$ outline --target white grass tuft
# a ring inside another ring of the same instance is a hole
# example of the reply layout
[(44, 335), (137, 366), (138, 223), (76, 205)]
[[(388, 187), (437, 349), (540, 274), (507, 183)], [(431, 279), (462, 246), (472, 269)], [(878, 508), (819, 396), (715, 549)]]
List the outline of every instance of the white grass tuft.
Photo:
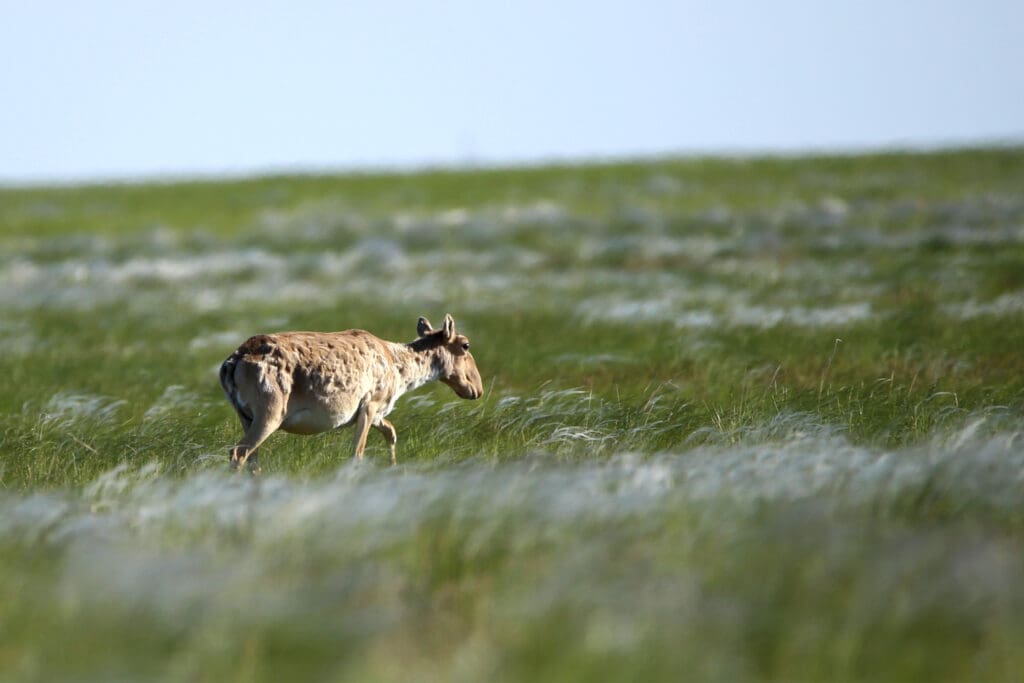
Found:
[(972, 299), (957, 303), (944, 304), (941, 309), (950, 316), (960, 319), (969, 319), (981, 316), (1002, 316), (1019, 314), (1024, 312), (1024, 290), (1019, 290), (1002, 294), (990, 301), (982, 302)]
[(143, 418), (145, 420), (167, 419), (172, 413), (190, 411), (194, 413), (207, 406), (208, 402), (200, 398), (198, 394), (180, 385), (171, 385), (166, 388), (163, 393), (145, 412)]
[(48, 425), (59, 425), (66, 426), (82, 420), (105, 422), (110, 422), (116, 419), (120, 410), (127, 404), (124, 400), (92, 394), (71, 392), (58, 392), (44, 406), (41, 412), (41, 422)]

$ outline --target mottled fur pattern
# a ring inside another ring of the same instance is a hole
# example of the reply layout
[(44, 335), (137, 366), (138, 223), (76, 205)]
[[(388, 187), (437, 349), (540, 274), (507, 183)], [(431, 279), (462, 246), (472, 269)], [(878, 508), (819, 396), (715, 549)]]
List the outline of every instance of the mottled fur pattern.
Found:
[(278, 429), (297, 434), (313, 434), (355, 424), (354, 456), (362, 460), (369, 427), (378, 428), (389, 444), (392, 462), (395, 462), (396, 429), (386, 418), (401, 395), (435, 379), (448, 384), (461, 398), (476, 399), (483, 394), (482, 380), (469, 349), (469, 339), (455, 331), (452, 315), (446, 315), (443, 327), (435, 331), (424, 317), (419, 319), (417, 327), (418, 338), (406, 344), (385, 341), (362, 329), (328, 333), (293, 332), (252, 336), (224, 361), (220, 370), (220, 383), (246, 431), (241, 441), (231, 450), (230, 461), (235, 468), (247, 463), (252, 471), (258, 471), (258, 448), (263, 441)]

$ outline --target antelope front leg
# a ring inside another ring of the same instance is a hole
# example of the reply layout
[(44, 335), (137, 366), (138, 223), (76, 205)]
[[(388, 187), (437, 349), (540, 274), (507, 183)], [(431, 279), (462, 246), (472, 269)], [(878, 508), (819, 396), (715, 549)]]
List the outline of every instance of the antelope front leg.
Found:
[(377, 411), (376, 406), (371, 403), (368, 400), (363, 402), (359, 409), (355, 426), (354, 443), (354, 457), (360, 460), (363, 460), (365, 448), (369, 430), (373, 422)]
[(381, 432), (389, 445), (392, 466), (396, 464), (396, 453), (397, 433), (392, 423), (386, 419), (382, 419), (373, 426)]

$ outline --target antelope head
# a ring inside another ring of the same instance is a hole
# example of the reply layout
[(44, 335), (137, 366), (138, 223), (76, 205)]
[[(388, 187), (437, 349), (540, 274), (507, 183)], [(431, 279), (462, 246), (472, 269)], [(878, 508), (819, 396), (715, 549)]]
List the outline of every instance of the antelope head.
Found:
[(435, 358), (440, 375), (439, 379), (450, 387), (462, 399), (479, 399), (483, 394), (483, 383), (475, 361), (469, 350), (470, 342), (466, 336), (456, 332), (454, 320), (450, 313), (446, 315), (441, 329), (435, 330), (425, 317), (420, 317), (417, 326), (418, 339), (414, 344), (437, 350)]

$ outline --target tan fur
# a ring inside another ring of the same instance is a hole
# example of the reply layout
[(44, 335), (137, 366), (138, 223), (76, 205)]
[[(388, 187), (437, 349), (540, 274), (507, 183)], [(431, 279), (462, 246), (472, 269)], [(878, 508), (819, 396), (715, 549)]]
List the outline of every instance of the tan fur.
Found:
[(402, 394), (437, 378), (447, 384), (462, 398), (477, 399), (483, 394), (482, 379), (468, 348), (469, 340), (455, 331), (453, 318), (447, 314), (442, 329), (434, 330), (425, 318), (418, 319), (418, 339), (406, 344), (385, 341), (362, 329), (328, 333), (296, 332), (253, 336), (223, 362), (219, 377), (228, 399), (238, 414), (246, 434), (231, 451), (231, 464), (236, 467), (248, 463), (251, 471), (258, 471), (258, 448), (263, 441), (278, 429), (297, 434), (313, 434), (355, 424), (354, 456), (362, 460), (370, 426), (377, 428), (389, 443), (392, 462), (395, 462), (396, 430), (386, 418)]

